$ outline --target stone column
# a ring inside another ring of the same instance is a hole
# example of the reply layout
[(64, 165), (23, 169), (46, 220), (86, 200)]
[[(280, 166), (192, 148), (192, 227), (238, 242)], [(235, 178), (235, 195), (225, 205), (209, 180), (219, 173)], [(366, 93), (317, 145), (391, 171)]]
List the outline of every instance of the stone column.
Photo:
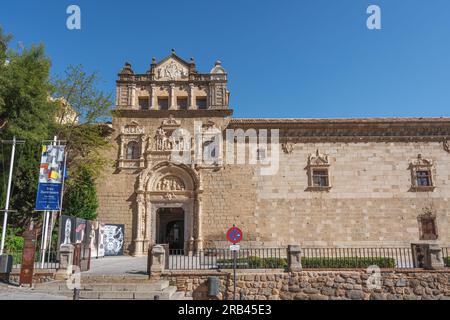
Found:
[(175, 84), (171, 83), (170, 85), (169, 100), (169, 109), (172, 110), (176, 109), (176, 103), (175, 88)]
[(197, 199), (195, 201), (195, 210), (196, 220), (195, 218), (197, 229), (195, 243), (195, 248), (196, 252), (202, 251), (203, 249), (203, 244), (202, 223), (202, 197), (197, 195)]
[(157, 103), (156, 91), (156, 87), (155, 84), (151, 84), (150, 91), (150, 104), (149, 109), (154, 110), (156, 110), (158, 106)]
[(128, 104), (132, 109), (136, 108), (136, 84), (132, 83), (128, 88)]
[(154, 245), (156, 246), (153, 246), (151, 251), (150, 268), (149, 266), (150, 275), (153, 275), (158, 274), (164, 272), (165, 268), (165, 250), (163, 246), (159, 245)]
[(441, 269), (445, 267), (441, 248), (438, 244), (424, 243), (417, 244), (411, 244), (413, 260), (415, 268), (423, 268), (428, 270), (432, 270)]
[(55, 276), (55, 279), (59, 280), (63, 279), (67, 279), (71, 274), (72, 276), (73, 257), (74, 253), (74, 246), (71, 244), (64, 244), (60, 246), (59, 256), (60, 264)]
[(195, 109), (196, 106), (195, 105), (194, 86), (194, 84), (193, 83), (189, 83), (189, 92), (188, 105), (188, 109)]
[(301, 247), (298, 245), (289, 245), (288, 248), (288, 267), (290, 272), (298, 272), (302, 271), (301, 258), (301, 252), (302, 254)]
[(144, 242), (143, 236), (144, 223), (143, 223), (145, 207), (145, 201), (144, 194), (139, 192), (136, 196), (137, 206), (136, 229), (136, 237), (134, 240), (134, 256), (140, 256), (144, 255), (144, 246), (143, 242)]

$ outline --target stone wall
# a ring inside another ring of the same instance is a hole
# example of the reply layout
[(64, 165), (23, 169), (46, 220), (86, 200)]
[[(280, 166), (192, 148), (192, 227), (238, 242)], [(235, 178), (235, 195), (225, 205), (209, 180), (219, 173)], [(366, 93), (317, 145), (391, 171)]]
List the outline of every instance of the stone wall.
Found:
[[(291, 243), (300, 243), (305, 247), (408, 247), (410, 243), (419, 241), (420, 235), (418, 217), (430, 209), (436, 218), (438, 238), (436, 242), (443, 247), (448, 247), (450, 242), (450, 167), (448, 163), (450, 155), (443, 147), (442, 141), (414, 139), (406, 141), (366, 141), (355, 138), (345, 142), (330, 138), (319, 142), (299, 141), (295, 142), (291, 153), (280, 152), (279, 172), (275, 175), (261, 176), (258, 165), (225, 165), (217, 170), (199, 167), (195, 171), (202, 181), (201, 226), (204, 247), (226, 247), (225, 231), (234, 224), (242, 229), (245, 236), (242, 245), (248, 247), (286, 246)], [(100, 205), (97, 219), (109, 223), (122, 223), (126, 225), (125, 238), (127, 252), (135, 236), (138, 217), (136, 190), (141, 169), (118, 169), (111, 165), (98, 182), (98, 194)], [(113, 148), (108, 151), (108, 158), (116, 161), (118, 157), (118, 141), (122, 127), (134, 121), (142, 127), (151, 142), (164, 117), (154, 117), (149, 114), (132, 117), (115, 117), (113, 121), (114, 134), (111, 138)], [(328, 156), (331, 187), (328, 191), (315, 192), (307, 190), (308, 184), (307, 166), (309, 154), (313, 154), (317, 151)], [(433, 177), (436, 188), (428, 192), (412, 192), (410, 163), (416, 159), (419, 154), (433, 162)], [(181, 127), (193, 133), (194, 121), (206, 122), (212, 119), (218, 127), (224, 127), (227, 119), (220, 117), (192, 116), (187, 113), (175, 116)], [(147, 239), (155, 239), (156, 219), (151, 218), (152, 212), (147, 212), (145, 217), (147, 225)], [(166, 159), (166, 155), (152, 156), (146, 154), (145, 167), (151, 168)], [(192, 230), (185, 230), (186, 241), (196, 233), (195, 223)], [(195, 210), (191, 210), (185, 221), (196, 221)], [(151, 201), (147, 199), (146, 206), (152, 210)], [(290, 134), (287, 129), (280, 136)], [(169, 207), (172, 201), (166, 200)]]
[[(384, 300), (436, 300), (441, 299), (450, 300), (450, 271), (397, 270), (381, 271), (381, 288), (368, 289), (367, 280), (370, 275), (364, 270), (355, 270), (353, 271), (304, 271), (299, 273), (271, 272), (239, 273), (237, 280), (237, 296), (247, 300)], [(179, 291), (184, 291), (195, 300), (213, 299), (225, 300), (233, 298), (233, 279), (231, 274), (222, 272), (213, 272), (209, 273), (201, 272), (174, 272), (162, 274), (162, 278), (170, 280), (172, 285), (176, 285)], [(216, 276), (220, 278), (220, 294), (216, 297), (208, 297), (207, 293), (208, 287), (207, 282), (208, 276)]]

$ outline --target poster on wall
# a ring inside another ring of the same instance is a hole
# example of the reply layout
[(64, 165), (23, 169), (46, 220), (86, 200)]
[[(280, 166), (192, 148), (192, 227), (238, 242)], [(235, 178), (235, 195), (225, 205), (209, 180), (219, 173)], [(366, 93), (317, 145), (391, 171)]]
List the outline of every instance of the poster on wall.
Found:
[(77, 218), (76, 217), (75, 228), (75, 243), (85, 243), (86, 239), (86, 225), (87, 223), (85, 219)]
[(93, 221), (89, 223), (89, 225), (90, 241), (89, 246), (91, 250), (91, 257), (94, 258), (98, 258), (98, 232), (99, 224), (97, 221)]
[(64, 168), (65, 146), (61, 145), (53, 145), (43, 145), (42, 148), (41, 161), (39, 175), (39, 180), (35, 210), (40, 211), (57, 211), (61, 210), (61, 205), (60, 203), (62, 186), (64, 175)]
[(74, 230), (75, 228), (75, 218), (69, 216), (63, 215), (61, 215), (60, 218), (59, 222), (59, 226), (58, 245), (59, 243), (58, 249), (59, 251), (59, 247), (64, 244), (74, 244), (75, 242)]
[(104, 227), (104, 231), (106, 239), (105, 246), (105, 256), (118, 256), (123, 255), (124, 235), (124, 224), (106, 224)]
[(105, 255), (106, 233), (105, 235), (105, 225), (101, 223), (99, 223), (98, 227), (97, 236), (98, 242), (97, 257), (104, 257)]

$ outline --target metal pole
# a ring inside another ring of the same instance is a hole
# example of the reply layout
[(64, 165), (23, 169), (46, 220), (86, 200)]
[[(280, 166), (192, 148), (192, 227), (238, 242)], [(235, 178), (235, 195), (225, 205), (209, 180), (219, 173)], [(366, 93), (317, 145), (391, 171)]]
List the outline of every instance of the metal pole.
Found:
[[(45, 267), (44, 266), (45, 255), (46, 251), (47, 243), (48, 231), (49, 219), (49, 215), (50, 211), (46, 211), (45, 214), (46, 214), (45, 225), (44, 239), (43, 244), (43, 248), (41, 264), (41, 268)], [(57, 142), (57, 136), (54, 136), (53, 142), (53, 146), (56, 146)]]
[(234, 279), (234, 287), (233, 300), (236, 300), (236, 271), (237, 255), (237, 251), (233, 251), (234, 259), (233, 267)]
[(42, 253), (41, 267), (42, 269), (44, 268), (45, 256), (47, 243), (48, 231), (49, 217), (50, 211), (46, 211), (45, 214), (45, 224), (44, 237), (44, 241)]
[(40, 257), (40, 261), (42, 261), (42, 255), (44, 243), (44, 233), (46, 222), (46, 211), (44, 211), (43, 214), (43, 218), (41, 234), (40, 253), (39, 251)]
[(50, 230), (48, 236), (49, 245), (48, 246), (49, 249), (47, 253), (47, 262), (50, 262), (51, 253), (52, 237), (54, 226), (54, 212), (52, 212), (51, 215), (50, 226)]
[(9, 174), (7, 191), (6, 200), (6, 204), (4, 217), (2, 233), (0, 252), (0, 255), (2, 255), (4, 250), (7, 223), (9, 206), (10, 198), (11, 187), (14, 162), (15, 152), (16, 142), (16, 138), (14, 135), (13, 139), (11, 157), (10, 167)]

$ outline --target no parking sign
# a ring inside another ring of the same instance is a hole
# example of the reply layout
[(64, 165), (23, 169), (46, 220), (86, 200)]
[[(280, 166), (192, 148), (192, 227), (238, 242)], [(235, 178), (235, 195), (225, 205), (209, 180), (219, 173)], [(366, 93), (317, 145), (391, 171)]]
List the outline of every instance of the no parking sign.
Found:
[(226, 234), (228, 241), (229, 241), (234, 245), (242, 241), (243, 235), (242, 231), (238, 228), (234, 226), (228, 230)]

